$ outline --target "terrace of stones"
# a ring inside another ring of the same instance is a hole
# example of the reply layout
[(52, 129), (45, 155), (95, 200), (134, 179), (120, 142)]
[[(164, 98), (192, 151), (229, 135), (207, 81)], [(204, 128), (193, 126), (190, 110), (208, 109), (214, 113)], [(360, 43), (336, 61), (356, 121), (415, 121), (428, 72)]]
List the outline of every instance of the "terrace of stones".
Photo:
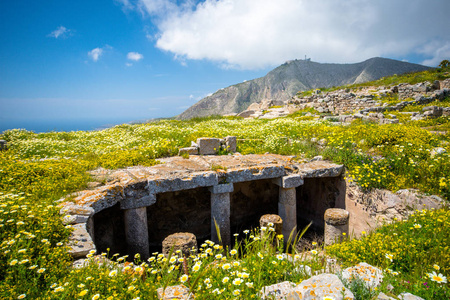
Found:
[(160, 247), (164, 238), (176, 232), (187, 231), (193, 233), (200, 239), (209, 238), (218, 243), (217, 223), (223, 245), (230, 245), (232, 233), (252, 226), (265, 214), (278, 214), (283, 220), (283, 234), (286, 240), (291, 232), (295, 233), (297, 227), (310, 222), (323, 230), (325, 210), (329, 208), (345, 208), (345, 182), (342, 175), (344, 166), (322, 161), (315, 161), (307, 163), (298, 163), (292, 157), (271, 154), (261, 155), (243, 155), (230, 153), (229, 155), (191, 155), (188, 159), (179, 156), (161, 159), (159, 164), (149, 167), (138, 166), (115, 170), (98, 169), (91, 173), (100, 180), (107, 179), (106, 183), (93, 189), (82, 191), (62, 203), (61, 212), (64, 216), (64, 222), (71, 225), (75, 228), (70, 241), (71, 253), (74, 258), (82, 258), (92, 251), (105, 251), (108, 247), (112, 253), (125, 253), (132, 255), (139, 252), (143, 258), (148, 257), (151, 249)]

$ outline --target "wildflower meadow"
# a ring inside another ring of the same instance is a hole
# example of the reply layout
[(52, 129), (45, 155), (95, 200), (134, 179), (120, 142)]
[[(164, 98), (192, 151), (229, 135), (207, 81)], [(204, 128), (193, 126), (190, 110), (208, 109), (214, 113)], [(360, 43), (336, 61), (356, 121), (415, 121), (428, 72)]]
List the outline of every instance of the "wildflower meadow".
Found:
[[(115, 253), (90, 254), (92, 263), (80, 268), (74, 268), (66, 245), (72, 228), (62, 224), (58, 206), (60, 199), (77, 191), (86, 189), (91, 178), (88, 171), (101, 167), (113, 169), (136, 165), (150, 166), (158, 163), (158, 158), (177, 155), (179, 148), (189, 146), (190, 141), (203, 137), (238, 136), (238, 152), (262, 154), (268, 152), (295, 156), (298, 161), (305, 161), (317, 155), (346, 166), (346, 180), (355, 182), (365, 190), (382, 188), (394, 191), (405, 188), (414, 188), (426, 193), (438, 195), (447, 203), (450, 199), (450, 120), (448, 116), (415, 122), (404, 116), (401, 123), (381, 125), (359, 121), (344, 125), (309, 117), (300, 112), (286, 117), (268, 120), (227, 117), (211, 117), (184, 121), (164, 120), (143, 124), (125, 124), (98, 131), (55, 132), (39, 133), (18, 129), (4, 131), (0, 137), (8, 142), (8, 150), (0, 152), (0, 299), (157, 299), (157, 289), (182, 283), (199, 299), (258, 299), (260, 287), (287, 280), (298, 283), (327, 268), (325, 255), (335, 256), (344, 267), (364, 261), (385, 270), (386, 278), (378, 290), (391, 295), (409, 292), (427, 299), (450, 299), (447, 277), (450, 273), (450, 213), (447, 208), (416, 212), (408, 219), (395, 221), (361, 237), (325, 248), (317, 243), (297, 252), (295, 248), (285, 250), (282, 237), (276, 235), (271, 228), (250, 228), (236, 233), (234, 247), (227, 249), (208, 240), (188, 257), (173, 253), (168, 257), (156, 252), (147, 260)], [(449, 106), (450, 98), (440, 103)], [(446, 151), (436, 152), (437, 147)]]

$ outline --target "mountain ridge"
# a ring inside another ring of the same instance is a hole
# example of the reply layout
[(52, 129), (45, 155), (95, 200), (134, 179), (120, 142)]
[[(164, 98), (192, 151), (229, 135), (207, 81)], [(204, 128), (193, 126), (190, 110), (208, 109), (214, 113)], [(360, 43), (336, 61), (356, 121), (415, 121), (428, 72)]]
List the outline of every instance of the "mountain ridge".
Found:
[(271, 99), (280, 103), (288, 100), (300, 91), (359, 83), (376, 80), (382, 77), (393, 75), (426, 70), (430, 67), (379, 57), (374, 57), (362, 62), (350, 64), (322, 63), (299, 59), (291, 60), (268, 72), (265, 76), (220, 89), (213, 94), (202, 99), (177, 116), (177, 119), (187, 119), (195, 117), (202, 117), (217, 114), (223, 115), (242, 112), (252, 103), (259, 102), (265, 99)]

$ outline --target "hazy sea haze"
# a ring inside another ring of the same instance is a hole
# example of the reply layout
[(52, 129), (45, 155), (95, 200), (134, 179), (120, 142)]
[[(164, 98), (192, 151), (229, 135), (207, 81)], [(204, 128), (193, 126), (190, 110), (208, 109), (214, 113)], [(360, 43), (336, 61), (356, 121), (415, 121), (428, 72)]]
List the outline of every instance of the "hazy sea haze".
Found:
[(6, 130), (18, 128), (36, 132), (37, 133), (55, 131), (76, 131), (80, 130), (84, 131), (102, 129), (134, 121), (134, 120), (125, 119), (121, 120), (110, 120), (106, 119), (102, 120), (94, 119), (88, 119), (84, 120), (76, 119), (60, 119), (56, 120), (14, 120), (10, 121), (4, 120), (0, 120), (0, 133)]

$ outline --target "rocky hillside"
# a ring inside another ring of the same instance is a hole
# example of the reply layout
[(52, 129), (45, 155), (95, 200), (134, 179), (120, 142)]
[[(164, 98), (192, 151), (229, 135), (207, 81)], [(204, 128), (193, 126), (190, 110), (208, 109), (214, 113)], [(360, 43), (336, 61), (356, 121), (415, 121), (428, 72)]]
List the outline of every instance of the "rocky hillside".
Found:
[(413, 64), (385, 58), (372, 58), (361, 63), (349, 64), (325, 64), (304, 60), (295, 60), (289, 61), (269, 72), (266, 76), (221, 89), (212, 95), (201, 100), (179, 115), (178, 119), (186, 119), (217, 114), (223, 115), (243, 112), (251, 103), (260, 102), (266, 99), (270, 99), (276, 103), (282, 104), (293, 97), (299, 91), (303, 91), (317, 88), (337, 86), (364, 82), (374, 80), (391, 75), (425, 70), (430, 68), (421, 65)]

